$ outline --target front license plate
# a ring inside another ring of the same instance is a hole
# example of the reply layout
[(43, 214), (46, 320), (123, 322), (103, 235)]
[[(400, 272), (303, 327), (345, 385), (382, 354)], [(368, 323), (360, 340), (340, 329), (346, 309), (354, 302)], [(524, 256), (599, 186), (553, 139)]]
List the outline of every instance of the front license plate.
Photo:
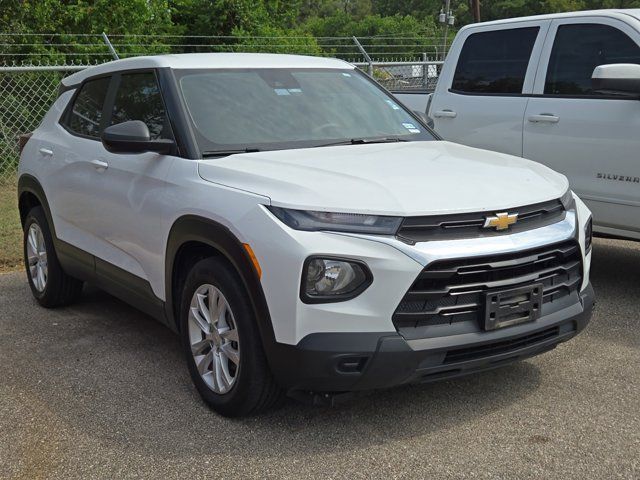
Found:
[(543, 288), (542, 284), (536, 284), (505, 290), (493, 291), (485, 293), (485, 319), (484, 326), (485, 330), (493, 330), (501, 328), (534, 321), (540, 317), (543, 300)]

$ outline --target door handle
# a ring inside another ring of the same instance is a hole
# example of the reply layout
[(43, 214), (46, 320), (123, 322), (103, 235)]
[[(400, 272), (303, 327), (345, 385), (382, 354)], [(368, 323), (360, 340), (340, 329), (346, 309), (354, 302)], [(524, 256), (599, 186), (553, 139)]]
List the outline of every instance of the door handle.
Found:
[(532, 123), (558, 123), (560, 119), (559, 117), (552, 114), (541, 114), (539, 115), (532, 115), (528, 117), (528, 121)]
[(458, 114), (454, 111), (450, 110), (446, 109), (448, 110), (442, 110), (434, 112), (434, 117), (439, 118), (456, 118)]
[(40, 149), (39, 147), (39, 152), (44, 156), (53, 156), (53, 150), (47, 148), (41, 147)]
[(106, 170), (109, 166), (108, 163), (97, 159), (95, 159), (90, 162), (97, 170), (102, 171)]

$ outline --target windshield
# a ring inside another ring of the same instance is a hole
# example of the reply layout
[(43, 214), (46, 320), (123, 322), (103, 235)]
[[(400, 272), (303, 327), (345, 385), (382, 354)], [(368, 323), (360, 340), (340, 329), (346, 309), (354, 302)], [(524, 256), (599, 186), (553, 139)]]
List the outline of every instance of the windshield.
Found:
[(196, 134), (200, 149), (206, 154), (221, 151), (265, 150), (312, 147), (336, 143), (364, 143), (368, 140), (374, 141), (433, 140), (434, 136), (418, 123), (409, 112), (364, 75), (354, 69), (208, 69), (204, 70), (176, 70), (177, 80)]

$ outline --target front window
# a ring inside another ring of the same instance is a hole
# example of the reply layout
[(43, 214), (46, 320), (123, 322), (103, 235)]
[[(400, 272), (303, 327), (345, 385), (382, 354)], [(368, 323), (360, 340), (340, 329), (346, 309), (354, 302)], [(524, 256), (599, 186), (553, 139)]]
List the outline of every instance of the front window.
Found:
[(600, 24), (569, 24), (559, 26), (554, 42), (549, 62), (544, 93), (548, 95), (600, 95), (603, 93), (592, 90), (591, 79), (594, 70), (597, 66), (611, 64), (640, 64), (640, 47), (628, 36), (623, 32), (611, 26)]
[(223, 69), (217, 70), (177, 70), (176, 75), (200, 148), (205, 154), (231, 150), (268, 150), (312, 147), (344, 142), (433, 140), (434, 136), (419, 124), (407, 110), (358, 71), (350, 69)]
[(153, 72), (122, 74), (114, 101), (111, 118), (111, 125), (133, 120), (143, 121), (149, 129), (151, 139), (169, 139), (173, 138), (156, 78)]

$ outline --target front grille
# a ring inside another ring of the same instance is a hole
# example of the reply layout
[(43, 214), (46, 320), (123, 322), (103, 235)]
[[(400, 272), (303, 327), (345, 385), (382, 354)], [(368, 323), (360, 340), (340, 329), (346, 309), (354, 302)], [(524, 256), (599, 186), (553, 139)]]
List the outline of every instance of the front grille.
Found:
[(398, 238), (407, 242), (421, 242), (426, 241), (483, 237), (510, 234), (542, 227), (563, 220), (566, 212), (560, 200), (555, 200), (522, 207), (507, 209), (509, 213), (518, 213), (518, 222), (507, 230), (501, 231), (483, 228), (487, 216), (501, 212), (481, 212), (461, 214), (417, 217), (408, 217), (404, 219), (397, 233)]
[(558, 337), (560, 328), (556, 326), (528, 335), (507, 340), (471, 347), (462, 348), (448, 351), (443, 362), (447, 364), (469, 361), (502, 354), (533, 346), (539, 343)]
[(484, 294), (489, 291), (513, 288), (518, 286), (539, 283), (543, 284), (543, 314), (549, 313), (549, 303), (559, 303), (565, 298), (578, 293), (582, 282), (582, 259), (578, 243), (573, 240), (542, 248), (509, 254), (437, 261), (425, 267), (403, 298), (393, 316), (394, 326), (407, 338), (422, 338), (427, 336), (425, 329), (468, 321), (479, 327), (484, 317)]

